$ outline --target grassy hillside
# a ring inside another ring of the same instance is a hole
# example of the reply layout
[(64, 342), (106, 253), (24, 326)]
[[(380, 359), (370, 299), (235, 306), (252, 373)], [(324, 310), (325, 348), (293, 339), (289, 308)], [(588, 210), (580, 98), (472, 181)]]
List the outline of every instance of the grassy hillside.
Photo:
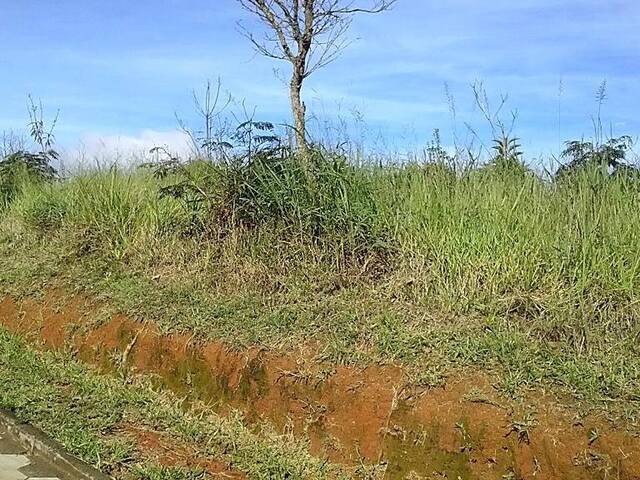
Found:
[(61, 181), (15, 180), (0, 215), (0, 289), (9, 294), (35, 293), (51, 283), (97, 296), (114, 308), (154, 322), (169, 330), (190, 330), (202, 337), (222, 338), (239, 347), (255, 343), (282, 350), (306, 341), (318, 346), (319, 358), (343, 363), (396, 362), (406, 364), (414, 382), (436, 384), (452, 369), (468, 366), (495, 370), (503, 390), (514, 395), (530, 384), (556, 385), (591, 403), (612, 404), (634, 416), (640, 403), (640, 303), (640, 187), (633, 178), (606, 176), (600, 168), (586, 168), (568, 178), (553, 182), (541, 179), (521, 166), (495, 164), (460, 174), (440, 164), (355, 167), (336, 155), (322, 158), (311, 181), (288, 154), (222, 166), (199, 161), (186, 165), (168, 163), (150, 168), (83, 172)]

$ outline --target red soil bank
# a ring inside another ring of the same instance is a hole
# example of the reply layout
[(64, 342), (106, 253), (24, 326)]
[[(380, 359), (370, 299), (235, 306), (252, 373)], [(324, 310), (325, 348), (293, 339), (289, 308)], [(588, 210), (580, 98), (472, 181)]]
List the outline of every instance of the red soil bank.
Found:
[[(118, 315), (96, 328), (91, 328), (92, 304), (78, 297), (66, 298), (58, 292), (50, 292), (43, 301), (4, 299), (0, 304), (0, 322), (10, 330), (48, 349), (74, 349), (80, 359), (110, 371), (124, 360), (124, 368), (137, 372), (156, 375), (164, 385), (179, 394), (209, 403), (219, 414), (234, 409), (242, 410), (250, 421), (268, 421), (278, 429), (291, 428), (299, 435), (308, 435), (313, 453), (344, 464), (388, 462), (387, 478), (512, 479), (640, 479), (640, 439), (615, 428), (600, 418), (579, 419), (553, 401), (542, 397), (531, 402), (532, 406), (516, 412), (494, 400), (499, 398), (486, 376), (475, 374), (451, 379), (445, 387), (426, 390), (408, 387), (403, 369), (393, 366), (374, 366), (364, 369), (320, 364), (313, 360), (313, 352), (303, 350), (283, 355), (256, 349), (236, 353), (219, 342), (200, 343), (185, 335), (162, 336), (155, 327)], [(171, 463), (204, 466), (214, 473), (224, 470), (224, 465), (199, 463), (159, 434), (125, 426), (124, 430), (146, 450), (157, 451), (157, 457)]]

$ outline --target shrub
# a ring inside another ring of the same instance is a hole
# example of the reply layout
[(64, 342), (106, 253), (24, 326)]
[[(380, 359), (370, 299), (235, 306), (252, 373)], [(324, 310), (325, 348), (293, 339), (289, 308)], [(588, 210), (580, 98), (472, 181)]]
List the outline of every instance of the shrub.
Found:
[(612, 138), (601, 144), (590, 141), (572, 141), (566, 142), (566, 147), (562, 154), (563, 158), (568, 159), (567, 163), (561, 166), (556, 173), (556, 179), (561, 180), (573, 177), (581, 172), (587, 171), (592, 175), (598, 175), (604, 177), (617, 174), (627, 176), (633, 173), (636, 177), (639, 169), (625, 162), (626, 156), (631, 150), (633, 142), (630, 136), (623, 136)]
[[(378, 227), (373, 182), (374, 175), (371, 169), (353, 167), (344, 156), (317, 149), (311, 151), (313, 170), (311, 174), (297, 154), (282, 146), (274, 135), (261, 135), (247, 138), (246, 125), (240, 127), (241, 144), (254, 146), (230, 152), (225, 162), (215, 163), (199, 160), (184, 163), (172, 157), (153, 165), (155, 176), (164, 182), (160, 189), (161, 195), (180, 200), (199, 231), (214, 231), (219, 234), (237, 229), (250, 230), (270, 228), (280, 231), (282, 235), (307, 239), (318, 244), (338, 246), (345, 255), (357, 255), (372, 250), (380, 251), (383, 247), (384, 234)], [(269, 131), (269, 126), (259, 122), (259, 129)]]
[(35, 154), (23, 151), (19, 151), (9, 155), (0, 161), (0, 208), (5, 207), (13, 200), (24, 184), (33, 183), (40, 183), (52, 181), (56, 176), (56, 171), (51, 166), (49, 162), (50, 158), (48, 155), (39, 153)]

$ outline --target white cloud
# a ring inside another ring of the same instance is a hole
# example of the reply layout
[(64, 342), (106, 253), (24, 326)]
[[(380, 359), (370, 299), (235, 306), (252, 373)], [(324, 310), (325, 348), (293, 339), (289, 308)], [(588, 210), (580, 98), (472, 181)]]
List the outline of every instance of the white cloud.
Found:
[(64, 164), (68, 168), (74, 166), (108, 166), (113, 164), (124, 165), (131, 165), (151, 159), (150, 150), (156, 147), (164, 147), (169, 152), (183, 157), (189, 155), (191, 150), (188, 137), (181, 130), (158, 131), (149, 129), (145, 129), (137, 135), (106, 135), (93, 132), (84, 134), (77, 147), (65, 150), (62, 156)]

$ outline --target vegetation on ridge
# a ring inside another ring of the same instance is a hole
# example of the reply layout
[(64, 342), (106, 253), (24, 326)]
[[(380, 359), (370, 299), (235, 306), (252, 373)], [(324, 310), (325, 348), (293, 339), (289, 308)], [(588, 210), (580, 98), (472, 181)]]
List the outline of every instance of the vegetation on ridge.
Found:
[[(169, 330), (186, 330), (244, 345), (258, 343), (280, 349), (309, 340), (320, 346), (320, 357), (337, 362), (393, 361), (407, 364), (418, 382), (437, 383), (454, 367), (468, 365), (499, 370), (505, 389), (515, 394), (522, 385), (541, 383), (558, 385), (583, 398), (602, 403), (618, 400), (619, 407), (635, 412), (639, 401), (638, 312), (640, 231), (640, 186), (633, 175), (613, 175), (596, 160), (610, 156), (590, 155), (592, 161), (576, 162), (573, 174), (550, 181), (523, 167), (515, 141), (498, 142), (496, 151), (509, 153), (508, 162), (496, 156), (487, 166), (455, 172), (446, 162), (354, 166), (341, 154), (315, 149), (312, 186), (296, 157), (271, 134), (269, 124), (260, 124), (233, 144), (224, 161), (196, 160), (184, 163), (173, 157), (145, 168), (85, 171), (57, 181), (24, 181), (13, 186), (16, 193), (3, 210), (0, 225), (0, 282), (5, 292), (24, 292), (53, 281), (97, 293), (118, 309), (155, 321)], [(576, 151), (570, 143), (567, 156)]]

